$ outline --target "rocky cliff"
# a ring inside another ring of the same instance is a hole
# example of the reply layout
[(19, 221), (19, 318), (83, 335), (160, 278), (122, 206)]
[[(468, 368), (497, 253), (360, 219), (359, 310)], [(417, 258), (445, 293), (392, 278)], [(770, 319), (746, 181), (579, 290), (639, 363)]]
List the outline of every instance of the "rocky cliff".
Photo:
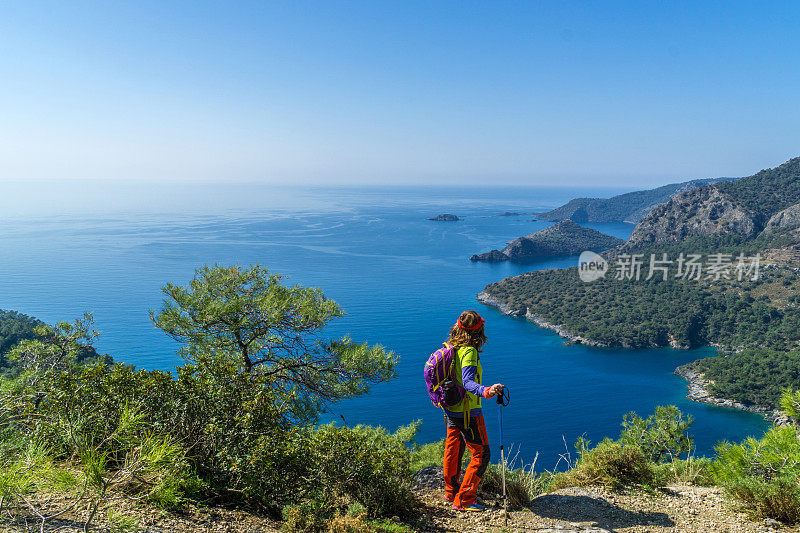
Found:
[(779, 229), (790, 227), (800, 226), (800, 204), (795, 204), (777, 213), (770, 218), (765, 225), (763, 232), (767, 233), (775, 231)]
[(735, 179), (733, 178), (716, 178), (714, 179), (701, 179), (667, 185), (653, 189), (630, 192), (609, 198), (577, 198), (560, 207), (545, 213), (540, 213), (535, 216), (542, 220), (557, 221), (569, 219), (579, 222), (622, 222), (637, 223), (649, 214), (654, 207), (667, 201), (673, 196), (680, 193), (698, 187)]
[(756, 217), (735, 200), (714, 186), (710, 185), (696, 188), (680, 193), (665, 203), (656, 207), (637, 225), (625, 246), (625, 250), (634, 250), (647, 245), (668, 242), (681, 242), (690, 237), (715, 234), (739, 234), (748, 238), (754, 236), (758, 229)]
[(583, 227), (571, 220), (563, 220), (549, 227), (534, 233), (510, 241), (503, 250), (495, 250), (482, 254), (471, 256), (470, 261), (497, 262), (508, 260), (522, 262), (552, 257), (576, 255), (586, 250), (605, 250), (622, 244), (623, 240), (602, 233), (593, 229)]

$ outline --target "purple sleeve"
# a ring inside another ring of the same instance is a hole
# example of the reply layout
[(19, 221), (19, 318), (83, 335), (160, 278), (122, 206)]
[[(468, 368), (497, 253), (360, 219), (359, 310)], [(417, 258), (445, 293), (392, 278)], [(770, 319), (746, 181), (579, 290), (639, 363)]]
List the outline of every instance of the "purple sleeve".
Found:
[(482, 397), (486, 387), (483, 386), (475, 382), (475, 378), (477, 370), (477, 366), (466, 366), (462, 368), (462, 382), (464, 387), (468, 392), (477, 396)]

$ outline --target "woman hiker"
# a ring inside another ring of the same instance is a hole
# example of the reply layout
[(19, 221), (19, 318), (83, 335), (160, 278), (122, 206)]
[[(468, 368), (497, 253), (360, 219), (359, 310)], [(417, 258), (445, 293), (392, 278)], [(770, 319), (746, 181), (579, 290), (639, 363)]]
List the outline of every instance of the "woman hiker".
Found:
[[(495, 384), (487, 388), (481, 384), (482, 372), (479, 353), (487, 340), (484, 330), (484, 321), (476, 311), (469, 310), (462, 313), (456, 323), (451, 329), (447, 343), (458, 348), (454, 361), (453, 374), (466, 391), (464, 398), (460, 403), (450, 406), (444, 411), (447, 433), (444, 454), (444, 474), (447, 499), (453, 502), (453, 509), (461, 511), (481, 511), (485, 508), (476, 502), (478, 484), (483, 476), (490, 460), (490, 449), (481, 407), (481, 398), (492, 398), (503, 389), (503, 384)], [(462, 457), (466, 446), (471, 451), (471, 458), (463, 479), (460, 483)]]

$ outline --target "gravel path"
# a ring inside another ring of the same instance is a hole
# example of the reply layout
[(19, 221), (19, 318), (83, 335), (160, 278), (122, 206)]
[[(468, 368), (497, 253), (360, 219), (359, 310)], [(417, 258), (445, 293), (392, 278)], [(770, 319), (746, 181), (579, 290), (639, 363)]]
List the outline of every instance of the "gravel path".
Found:
[[(785, 526), (773, 521), (753, 520), (735, 509), (719, 488), (684, 485), (675, 485), (653, 492), (635, 490), (616, 494), (602, 487), (572, 487), (537, 496), (528, 507), (509, 512), (507, 531), (553, 533), (673, 533), (766, 533), (779, 530), (800, 533), (799, 526)], [(138, 517), (140, 533), (192, 532), (223, 533), (248, 533), (277, 532), (281, 525), (265, 517), (234, 509), (188, 506), (181, 512), (168, 512), (121, 499), (113, 504), (117, 511)], [(418, 503), (405, 519), (415, 531), (488, 533), (501, 531), (506, 523), (500, 501), (486, 500), (487, 510), (483, 513), (467, 513), (454, 511), (444, 497), (441, 468), (429, 467), (419, 472), (415, 478), (415, 491)], [(84, 512), (79, 509), (77, 513), (68, 513), (48, 523), (44, 531), (76, 532), (82, 531)], [(33, 517), (27, 516), (27, 527), (24, 514), (17, 517), (16, 524), (0, 520), (0, 532), (38, 531), (38, 525)], [(63, 507), (57, 498), (49, 497), (50, 505), (55, 509)]]
[[(508, 528), (512, 531), (602, 533), (607, 532), (634, 533), (700, 532), (719, 533), (765, 533), (775, 531), (800, 532), (800, 528), (785, 526), (773, 521), (751, 520), (743, 513), (736, 511), (717, 487), (675, 486), (667, 487), (654, 493), (631, 491), (624, 493), (613, 493), (601, 487), (569, 488), (542, 495), (534, 499), (528, 508), (509, 512)], [(468, 531), (481, 533), (497, 531), (504, 527), (505, 520), (499, 502), (486, 501), (487, 511), (479, 514), (461, 513), (452, 510), (450, 503), (445, 501), (441, 490), (421, 489), (416, 493), (425, 504), (421, 511), (419, 526), (420, 531)]]

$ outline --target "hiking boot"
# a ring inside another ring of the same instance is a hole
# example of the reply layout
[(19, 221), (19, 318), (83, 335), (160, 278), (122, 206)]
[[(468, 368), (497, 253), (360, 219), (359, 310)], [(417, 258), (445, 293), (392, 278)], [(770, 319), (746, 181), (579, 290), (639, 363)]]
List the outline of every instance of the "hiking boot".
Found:
[(485, 506), (481, 505), (477, 503), (473, 503), (466, 506), (461, 506), (453, 505), (453, 509), (458, 511), (473, 512), (481, 512), (485, 510)]

